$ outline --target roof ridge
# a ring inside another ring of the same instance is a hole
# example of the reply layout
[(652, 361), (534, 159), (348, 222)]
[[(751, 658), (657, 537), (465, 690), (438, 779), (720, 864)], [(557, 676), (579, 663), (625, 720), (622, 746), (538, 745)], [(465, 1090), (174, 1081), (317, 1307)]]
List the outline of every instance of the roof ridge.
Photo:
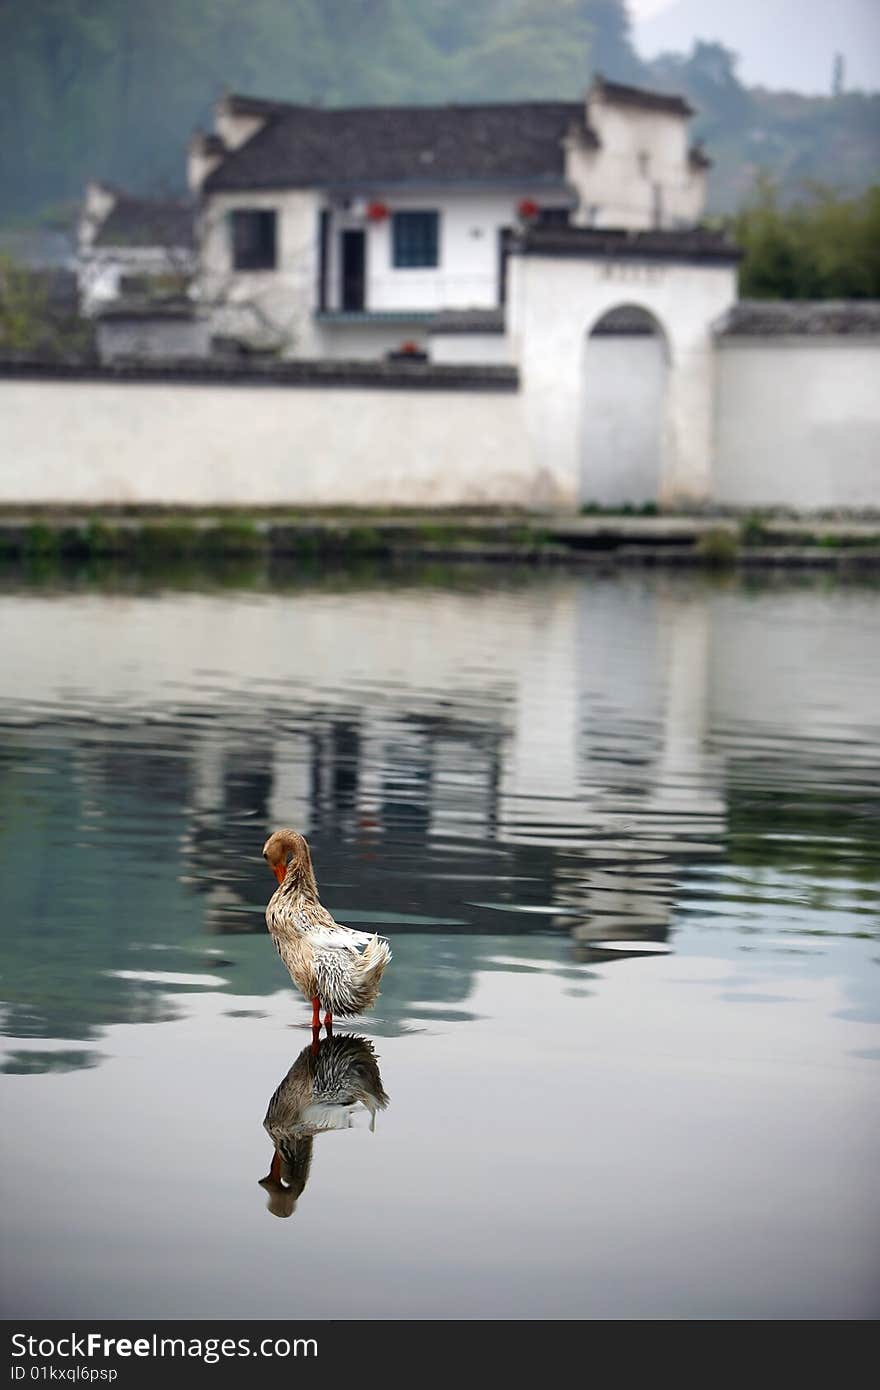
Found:
[(595, 72), (592, 90), (598, 90), (605, 96), (625, 102), (632, 101), (634, 105), (643, 102), (654, 104), (665, 104), (676, 107), (684, 114), (695, 114), (694, 109), (683, 95), (655, 88), (649, 88), (607, 79), (601, 72)]
[(255, 107), (264, 107), (268, 114), (285, 114), (289, 112), (307, 112), (311, 114), (355, 114), (384, 111), (393, 112), (467, 110), (473, 111), (532, 108), (559, 108), (568, 107), (583, 109), (584, 98), (570, 98), (562, 99), (542, 98), (511, 100), (392, 103), (365, 103), (354, 105), (328, 105), (251, 97), (244, 94), (227, 93), (226, 100), (253, 103)]

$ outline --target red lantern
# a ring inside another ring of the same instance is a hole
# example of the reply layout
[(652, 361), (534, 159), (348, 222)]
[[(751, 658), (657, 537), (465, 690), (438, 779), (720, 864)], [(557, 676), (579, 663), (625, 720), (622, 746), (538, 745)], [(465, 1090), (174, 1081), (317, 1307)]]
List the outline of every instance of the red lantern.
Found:
[(388, 217), (389, 213), (388, 207), (382, 201), (372, 201), (367, 204), (366, 216), (368, 221), (378, 223), (383, 221)]
[(401, 354), (409, 356), (419, 354), (421, 351), (417, 343), (411, 340), (407, 340), (401, 343), (399, 350)]
[(520, 218), (527, 221), (536, 219), (540, 212), (540, 206), (531, 198), (526, 197), (520, 200), (518, 207), (518, 214)]

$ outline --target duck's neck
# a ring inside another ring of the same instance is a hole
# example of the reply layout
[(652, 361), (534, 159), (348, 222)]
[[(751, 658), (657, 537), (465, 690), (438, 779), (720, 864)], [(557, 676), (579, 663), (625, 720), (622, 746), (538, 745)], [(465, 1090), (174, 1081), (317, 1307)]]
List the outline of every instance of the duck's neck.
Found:
[(285, 896), (300, 897), (316, 904), (319, 900), (317, 885), (311, 863), (307, 860), (292, 860), (287, 867), (286, 874), (281, 886)]

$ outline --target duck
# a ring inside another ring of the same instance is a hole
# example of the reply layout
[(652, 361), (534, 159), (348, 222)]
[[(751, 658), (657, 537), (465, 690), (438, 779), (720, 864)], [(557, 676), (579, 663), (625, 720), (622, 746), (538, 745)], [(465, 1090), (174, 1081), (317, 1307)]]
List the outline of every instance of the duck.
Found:
[(374, 934), (354, 930), (336, 922), (320, 901), (308, 843), (302, 834), (290, 828), (274, 831), (264, 843), (262, 854), (277, 879), (278, 887), (267, 904), (265, 916), (268, 929), (295, 985), (312, 1004), (312, 1033), (320, 1031), (320, 1009), (324, 1006), (324, 1026), (330, 1033), (334, 1016), (346, 1017), (365, 1012), (374, 1006), (383, 974), (392, 957), (388, 942)]
[(314, 1137), (320, 1133), (352, 1127), (352, 1118), (360, 1105), (370, 1113), (370, 1132), (375, 1130), (376, 1112), (385, 1109), (390, 1099), (384, 1091), (376, 1054), (367, 1039), (354, 1034), (335, 1034), (303, 1049), (270, 1099), (263, 1125), (275, 1148), (269, 1172), (259, 1183), (267, 1193), (267, 1209), (280, 1219), (292, 1215), (306, 1185), (311, 1168)]

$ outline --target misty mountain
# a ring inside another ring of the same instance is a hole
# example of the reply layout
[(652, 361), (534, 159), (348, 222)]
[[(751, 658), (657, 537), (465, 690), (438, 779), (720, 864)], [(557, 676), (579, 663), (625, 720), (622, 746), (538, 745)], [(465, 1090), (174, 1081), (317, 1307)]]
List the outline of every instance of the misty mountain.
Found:
[(844, 88), (880, 92), (880, 3), (876, 0), (744, 0), (720, 4), (715, 0), (679, 0), (649, 19), (635, 20), (633, 34), (639, 55), (647, 60), (663, 52), (688, 52), (696, 39), (720, 42), (738, 53), (741, 78), (745, 84), (810, 94), (831, 94), (835, 53), (844, 55)]
[[(710, 178), (710, 209), (728, 212), (738, 205), (761, 167), (777, 175), (788, 198), (807, 180), (820, 180), (857, 193), (876, 177), (880, 96), (788, 97), (744, 87), (731, 54), (712, 42), (648, 64), (635, 53), (624, 0), (384, 0), (201, 0), (0, 0), (0, 226), (48, 214), (69, 223), (88, 177), (102, 178), (142, 195), (183, 192), (187, 140), (195, 127), (210, 125), (212, 104), (225, 88), (296, 102), (338, 105), (579, 98), (597, 70), (616, 80), (686, 92), (699, 112), (694, 134), (705, 136), (715, 163)], [(726, 33), (730, 10), (754, 15), (803, 5), (792, 0), (745, 0), (737, 7), (681, 0), (675, 9), (708, 11), (707, 30)], [(801, 26), (788, 48), (807, 42)], [(827, 10), (848, 9), (856, 0), (841, 0)], [(829, 74), (834, 45), (830, 40), (825, 64)]]

